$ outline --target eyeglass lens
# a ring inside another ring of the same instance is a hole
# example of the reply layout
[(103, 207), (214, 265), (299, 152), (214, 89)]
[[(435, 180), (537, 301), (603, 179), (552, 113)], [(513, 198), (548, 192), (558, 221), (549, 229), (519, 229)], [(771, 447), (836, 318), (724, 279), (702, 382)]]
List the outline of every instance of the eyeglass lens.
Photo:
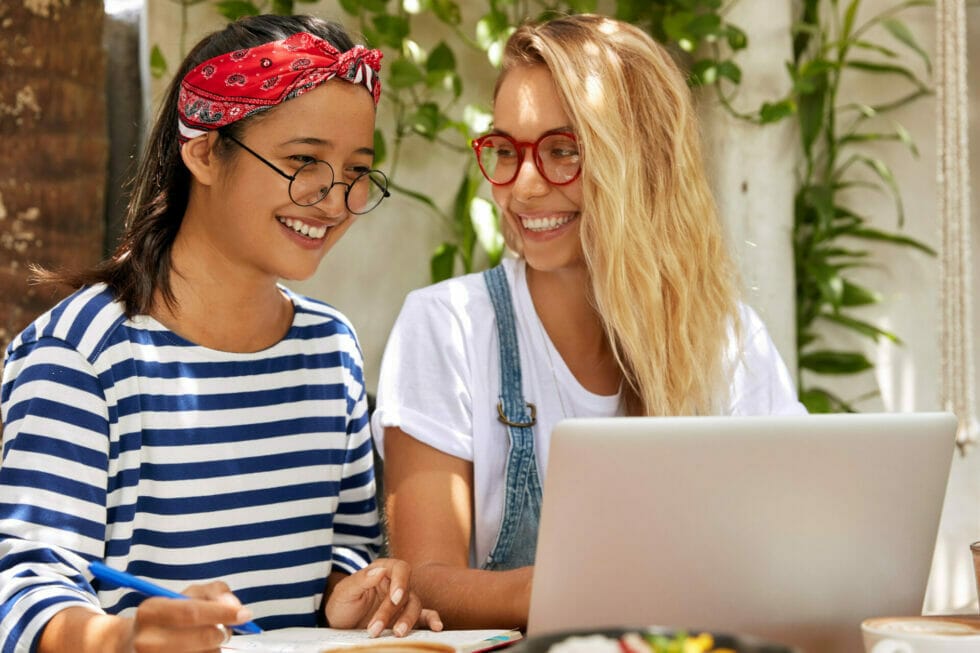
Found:
[[(532, 145), (534, 162), (538, 170), (547, 181), (554, 184), (565, 184), (575, 178), (580, 169), (580, 157), (578, 143), (572, 136), (565, 134), (548, 134)], [(523, 159), (524, 147), (508, 136), (498, 135), (489, 135), (480, 140), (480, 144), (476, 151), (481, 168), (488, 180), (496, 184), (507, 184), (515, 179)]]
[(366, 171), (358, 176), (350, 183), (335, 181), (332, 167), (324, 161), (311, 161), (301, 167), (293, 176), (289, 189), (290, 199), (299, 206), (311, 206), (323, 200), (335, 185), (345, 186), (347, 207), (351, 213), (358, 214), (367, 213), (378, 205), (387, 194), (387, 178), (383, 173), (377, 170)]

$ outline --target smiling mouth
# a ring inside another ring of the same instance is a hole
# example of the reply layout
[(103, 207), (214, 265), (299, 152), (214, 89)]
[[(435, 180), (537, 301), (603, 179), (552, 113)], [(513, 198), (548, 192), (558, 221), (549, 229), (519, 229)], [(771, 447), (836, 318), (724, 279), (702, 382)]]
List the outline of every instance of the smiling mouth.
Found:
[(289, 218), (277, 217), (278, 222), (291, 229), (297, 233), (312, 240), (319, 240), (323, 238), (327, 232), (329, 227), (325, 225), (318, 227), (312, 227), (308, 224), (302, 221)]
[(576, 212), (571, 214), (566, 214), (542, 217), (531, 218), (519, 216), (520, 221), (524, 229), (534, 232), (543, 232), (556, 229), (572, 221), (577, 216)]

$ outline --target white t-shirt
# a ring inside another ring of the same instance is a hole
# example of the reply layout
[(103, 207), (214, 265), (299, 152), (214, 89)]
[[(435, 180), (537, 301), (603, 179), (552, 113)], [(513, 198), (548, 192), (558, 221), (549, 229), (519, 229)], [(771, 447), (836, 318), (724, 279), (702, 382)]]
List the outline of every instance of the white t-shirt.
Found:
[[(371, 426), (382, 456), (384, 428), (394, 426), (434, 448), (473, 463), (475, 526), (473, 564), (480, 566), (491, 551), (499, 529), (505, 493), (505, 469), (509, 443), (507, 429), (497, 418), (500, 366), (494, 309), (482, 275), (472, 273), (409, 293), (391, 333), (382, 362), (376, 407)], [(524, 260), (506, 259), (504, 265), (513, 301), (525, 400), (537, 406), (537, 425), (533, 428), (539, 477), (544, 479), (552, 427), (565, 417), (602, 417), (623, 414), (619, 395), (606, 396), (593, 394), (579, 384), (552, 343), (538, 317), (527, 286)], [(806, 412), (796, 395), (792, 380), (759, 317), (747, 306), (741, 306), (744, 345), (733, 376), (727, 415), (801, 414)], [(732, 342), (727, 353), (732, 360), (739, 356), (738, 343)]]

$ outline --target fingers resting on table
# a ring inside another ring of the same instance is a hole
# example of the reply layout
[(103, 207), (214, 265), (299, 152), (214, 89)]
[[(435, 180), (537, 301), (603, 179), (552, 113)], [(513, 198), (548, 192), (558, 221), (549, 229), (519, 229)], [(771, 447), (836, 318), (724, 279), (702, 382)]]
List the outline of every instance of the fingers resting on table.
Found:
[(386, 628), (391, 628), (396, 636), (404, 636), (415, 626), (436, 630), (442, 630), (442, 621), (434, 610), (424, 609), (418, 596), (410, 589), (411, 573), (410, 566), (404, 561), (392, 559), (378, 559), (370, 565), (337, 583), (331, 592), (326, 606), (328, 623), (337, 628), (366, 627), (370, 636), (375, 637)]

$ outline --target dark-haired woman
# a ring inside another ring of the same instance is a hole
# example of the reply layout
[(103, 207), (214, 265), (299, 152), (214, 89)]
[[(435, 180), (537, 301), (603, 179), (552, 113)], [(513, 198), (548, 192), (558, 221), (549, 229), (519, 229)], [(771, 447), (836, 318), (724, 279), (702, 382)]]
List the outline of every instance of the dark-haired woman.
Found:
[[(263, 628), (317, 625), (404, 633), (417, 623), (439, 629), (438, 615), (423, 610), (408, 584), (409, 566), (396, 560), (374, 560), (380, 541), (361, 356), (354, 332), (345, 317), (327, 305), (293, 294), (278, 279), (306, 279), (359, 215), (368, 212), (387, 195), (387, 180), (371, 166), (380, 53), (355, 45), (338, 25), (311, 18), (265, 16), (242, 20), (206, 38), (189, 53), (169, 90), (137, 175), (124, 238), (113, 256), (92, 270), (44, 276), (79, 288), (9, 343), (2, 384), (3, 460), (0, 470), (0, 648), (4, 651), (217, 651), (231, 626), (253, 618)], [(152, 598), (94, 580), (86, 565), (94, 559), (192, 597), (188, 600)]]

